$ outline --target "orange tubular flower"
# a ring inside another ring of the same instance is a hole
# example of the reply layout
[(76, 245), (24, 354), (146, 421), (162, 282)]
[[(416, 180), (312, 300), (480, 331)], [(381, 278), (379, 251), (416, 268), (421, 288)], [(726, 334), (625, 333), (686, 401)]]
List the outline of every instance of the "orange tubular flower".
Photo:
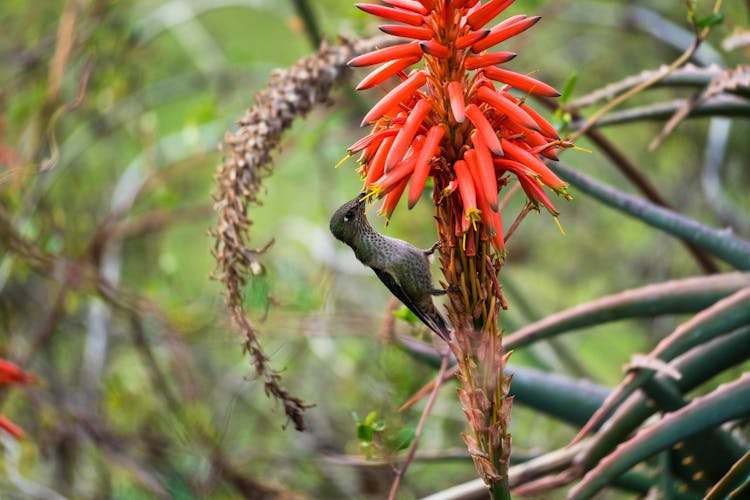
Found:
[[(360, 163), (366, 190), (375, 197), (384, 198), (380, 213), (390, 217), (408, 185), (408, 207), (412, 208), (424, 192), (428, 176), (433, 178), (435, 205), (450, 203), (450, 223), (457, 236), (470, 232), (485, 241), (490, 240), (501, 257), (504, 247), (501, 215), (498, 210), (499, 190), (515, 176), (532, 204), (545, 206), (553, 215), (558, 213), (545, 191), (545, 187), (566, 197), (566, 185), (545, 165), (540, 156), (556, 160), (556, 151), (571, 146), (560, 139), (556, 130), (524, 101), (527, 94), (554, 97), (560, 95), (554, 88), (535, 78), (500, 67), (517, 56), (514, 52), (500, 51), (485, 52), (495, 45), (526, 31), (539, 21), (539, 17), (512, 16), (494, 26), (487, 25), (510, 6), (514, 0), (383, 0), (386, 5), (356, 4), (359, 9), (389, 21), (380, 27), (382, 31), (411, 41), (358, 56), (348, 62), (352, 67), (380, 65), (360, 82), (358, 89), (372, 88), (392, 79), (399, 79), (363, 118), (362, 125), (372, 125), (371, 133), (348, 149), (350, 153), (362, 151)], [(409, 71), (410, 67), (423, 60), (423, 67)], [(466, 240), (466, 250), (478, 243)]]

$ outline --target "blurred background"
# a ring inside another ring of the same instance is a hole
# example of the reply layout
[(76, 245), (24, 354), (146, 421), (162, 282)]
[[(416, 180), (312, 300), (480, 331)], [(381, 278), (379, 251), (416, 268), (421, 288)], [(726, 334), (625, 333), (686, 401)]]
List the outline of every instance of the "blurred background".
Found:
[[(310, 18), (327, 41), (377, 35), (377, 21), (343, 0), (20, 1), (4, 0), (0, 5), (0, 222), (0, 357), (13, 360), (39, 377), (39, 383), (2, 392), (2, 413), (25, 429), (27, 437), (16, 445), (6, 441), (6, 472), (0, 473), (0, 498), (27, 498), (47, 488), (73, 498), (382, 498), (391, 483), (390, 459), (408, 442), (423, 405), (399, 413), (398, 407), (434, 376), (434, 367), (380, 337), (390, 297), (383, 285), (328, 233), (329, 214), (361, 189), (354, 159), (334, 169), (347, 147), (365, 134), (357, 125), (381, 90), (354, 93), (352, 83), (333, 91), (333, 104), (296, 121), (276, 153), (261, 207), (251, 208), (253, 246), (276, 242), (262, 258), (264, 267), (245, 288), (247, 310), (261, 332), (263, 345), (290, 392), (315, 406), (306, 412), (308, 431), (303, 434), (286, 425), (283, 409), (265, 396), (226, 311), (221, 284), (212, 280), (213, 175), (222, 158), (218, 145), (277, 67), (287, 67), (316, 49)], [(501, 279), (509, 306), (501, 321), (509, 332), (552, 313), (601, 296), (660, 281), (704, 273), (681, 243), (572, 191), (573, 201), (557, 200), (564, 236), (547, 214), (529, 216), (511, 239)], [(692, 42), (683, 1), (518, 1), (506, 13), (544, 16), (535, 28), (502, 46), (520, 55), (507, 67), (521, 73), (531, 72), (560, 90), (575, 78), (572, 100), (602, 86), (673, 61)], [(640, 122), (603, 129), (606, 136), (631, 158), (677, 210), (702, 222), (750, 238), (749, 122), (741, 120), (722, 124), (696, 118), (685, 122), (654, 152), (647, 147), (664, 122)], [(646, 352), (682, 320), (675, 316), (625, 321), (589, 329), (514, 352), (512, 364), (591, 380), (606, 387), (616, 384), (633, 352)], [(466, 425), (452, 388), (442, 390), (418, 454), (401, 490), (402, 498), (415, 498), (476, 477), (460, 436)], [(517, 403), (513, 418), (513, 452), (521, 458), (566, 445), (577, 430)], [(747, 2), (724, 2), (724, 18), (695, 57), (730, 69), (748, 59), (748, 50), (722, 48), (722, 41), (750, 20)], [(422, 202), (411, 211), (400, 205), (387, 229), (372, 211), (375, 228), (426, 248), (435, 240), (430, 204)], [(629, 192), (629, 183), (584, 137), (577, 144), (594, 152), (568, 151), (563, 157), (568, 166)], [(636, 105), (693, 94), (669, 88), (638, 95)], [(418, 326), (397, 320), (396, 332), (428, 337)], [(716, 152), (709, 137), (722, 127), (728, 142)], [(361, 423), (368, 418), (376, 437), (362, 442)], [(698, 1), (699, 9), (709, 12), (714, 2)]]

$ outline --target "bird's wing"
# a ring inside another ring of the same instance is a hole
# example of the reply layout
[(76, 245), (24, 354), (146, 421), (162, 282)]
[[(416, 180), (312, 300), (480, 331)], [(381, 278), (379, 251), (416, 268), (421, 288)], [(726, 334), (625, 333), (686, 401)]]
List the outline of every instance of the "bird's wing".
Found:
[(445, 321), (433, 306), (433, 314), (429, 314), (413, 302), (401, 285), (397, 278), (389, 272), (375, 267), (371, 267), (379, 278), (393, 294), (427, 326), (442, 338), (448, 342), (450, 338), (450, 330)]
[(379, 278), (394, 295), (412, 311), (416, 308), (397, 279), (397, 278), (387, 271), (375, 267), (371, 267)]

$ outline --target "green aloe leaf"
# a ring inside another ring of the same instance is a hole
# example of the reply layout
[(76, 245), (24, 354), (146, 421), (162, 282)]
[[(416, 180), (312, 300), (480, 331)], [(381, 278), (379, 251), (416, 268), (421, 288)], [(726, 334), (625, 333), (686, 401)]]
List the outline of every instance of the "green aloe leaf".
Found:
[(639, 432), (631, 439), (625, 442), (585, 475), (581, 482), (569, 491), (569, 498), (579, 500), (590, 498), (620, 475), (642, 461), (660, 451), (668, 449), (677, 443), (697, 433), (714, 427), (731, 420), (750, 415), (750, 374), (743, 374), (738, 380), (721, 386), (707, 395), (696, 399), (682, 409), (667, 415), (659, 422)]
[(540, 321), (530, 324), (511, 334), (505, 336), (504, 344), (507, 349), (515, 349), (564, 332), (626, 318), (643, 317), (651, 317), (662, 314), (695, 313), (744, 287), (750, 286), (750, 273), (728, 273), (725, 274), (676, 280), (647, 286), (604, 297), (549, 316)]
[[(747, 287), (718, 302), (677, 327), (674, 332), (660, 342), (648, 357), (653, 360), (670, 361), (680, 355), (701, 344), (750, 324), (750, 287)], [(610, 395), (607, 400), (580, 432), (579, 437), (585, 435), (588, 431), (597, 427), (629, 396), (644, 385), (656, 373), (652, 369), (638, 369), (630, 372), (619, 386)]]
[(549, 166), (566, 181), (580, 190), (607, 205), (642, 221), (651, 226), (689, 242), (715, 255), (739, 270), (750, 270), (750, 242), (735, 236), (730, 232), (716, 229), (700, 223), (695, 220), (649, 202), (643, 199), (621, 191), (586, 176), (558, 162), (549, 162)]

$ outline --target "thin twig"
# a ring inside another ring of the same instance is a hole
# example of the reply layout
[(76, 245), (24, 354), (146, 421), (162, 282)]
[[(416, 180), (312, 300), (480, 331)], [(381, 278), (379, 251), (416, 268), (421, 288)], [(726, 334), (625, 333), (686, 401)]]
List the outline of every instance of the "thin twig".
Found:
[(517, 228), (525, 217), (530, 211), (532, 206), (531, 204), (527, 203), (518, 215), (509, 229), (504, 238), (504, 241), (507, 242)]
[(408, 454), (402, 466), (397, 472), (391, 487), (388, 499), (394, 500), (402, 478), (405, 474), (415, 454), (428, 417), (437, 398), (437, 395), (442, 384), (443, 376), (447, 370), (450, 355), (450, 351), (446, 351), (442, 356), (441, 364), (437, 379), (441, 382), (436, 384), (429, 399), (423, 411), (416, 429), (414, 438)]
[[(666, 208), (672, 208), (671, 205), (650, 180), (626, 154), (597, 128), (593, 128), (586, 131), (586, 136), (595, 143), (618, 170), (648, 199), (656, 204)], [(684, 239), (679, 240), (684, 244), (705, 273), (712, 274), (719, 272), (718, 267), (706, 252)], [(580, 112), (575, 108), (565, 108), (575, 121), (581, 118)], [(543, 104), (553, 110), (557, 108), (556, 102), (549, 99), (539, 99)]]
[[(697, 34), (693, 43), (686, 51), (671, 64), (656, 73), (650, 78), (637, 85), (626, 92), (615, 98), (607, 104), (603, 106), (592, 115), (580, 129), (573, 134), (571, 140), (574, 140), (586, 133), (592, 127), (596, 124), (598, 120), (620, 104), (625, 101), (661, 80), (690, 60), (707, 36), (710, 31), (710, 27), (706, 27)], [(716, 0), (714, 4), (713, 12), (717, 13), (721, 7), (722, 0)]]

